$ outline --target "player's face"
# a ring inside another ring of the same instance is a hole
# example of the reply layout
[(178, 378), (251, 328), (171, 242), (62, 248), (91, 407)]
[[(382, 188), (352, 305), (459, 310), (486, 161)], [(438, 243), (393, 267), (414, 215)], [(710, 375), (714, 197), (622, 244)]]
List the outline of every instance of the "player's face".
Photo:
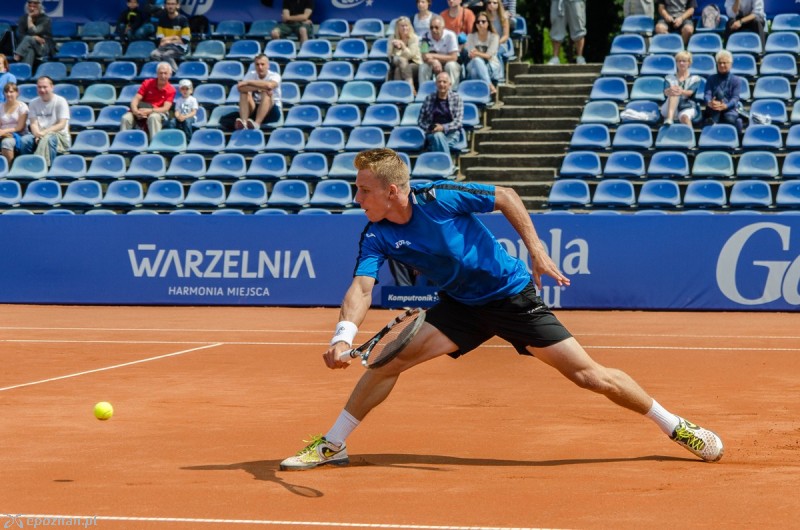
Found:
[(384, 186), (371, 170), (367, 169), (363, 169), (358, 171), (355, 183), (357, 190), (355, 197), (355, 201), (364, 210), (367, 217), (371, 222), (377, 222), (385, 218), (391, 206), (390, 198), (390, 189)]

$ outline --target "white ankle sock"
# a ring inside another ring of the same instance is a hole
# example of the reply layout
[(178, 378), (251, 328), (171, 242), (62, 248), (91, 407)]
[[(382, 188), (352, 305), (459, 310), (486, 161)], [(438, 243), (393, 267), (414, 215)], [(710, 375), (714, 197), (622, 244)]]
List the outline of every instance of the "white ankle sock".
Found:
[(360, 421), (355, 418), (345, 410), (342, 411), (334, 424), (325, 436), (328, 441), (337, 445), (341, 445), (345, 440), (360, 423)]
[(650, 411), (645, 415), (656, 423), (663, 432), (670, 437), (679, 423), (679, 420), (677, 416), (669, 412), (660, 405), (657, 401), (654, 400)]

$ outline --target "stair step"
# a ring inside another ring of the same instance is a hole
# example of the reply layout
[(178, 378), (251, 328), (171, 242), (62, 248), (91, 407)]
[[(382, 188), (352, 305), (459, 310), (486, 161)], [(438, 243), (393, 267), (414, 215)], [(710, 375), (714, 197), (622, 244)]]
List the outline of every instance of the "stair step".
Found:
[(502, 141), (498, 142), (490, 141), (480, 143), (480, 154), (492, 154), (499, 155), (506, 154), (513, 155), (552, 154), (565, 152), (569, 142), (524, 142)]
[(559, 98), (565, 96), (581, 96), (587, 99), (590, 94), (592, 87), (592, 83), (584, 84), (556, 84), (546, 85), (538, 82), (535, 84), (519, 84), (514, 87), (513, 93), (507, 96), (549, 96)]
[(564, 152), (556, 154), (551, 153), (547, 154), (512, 154), (507, 152), (499, 155), (495, 154), (481, 153), (477, 155), (468, 155), (460, 157), (459, 162), (461, 171), (465, 174), (469, 169), (478, 167), (483, 168), (502, 168), (506, 170), (522, 169), (529, 170), (549, 168), (554, 171), (561, 166), (564, 156)]
[(551, 106), (555, 105), (564, 106), (574, 106), (583, 107), (588, 98), (588, 94), (583, 95), (571, 95), (561, 96), (557, 95), (541, 96), (510, 96), (504, 97), (504, 104), (507, 106)]
[(493, 128), (488, 130), (482, 130), (474, 135), (476, 149), (478, 144), (482, 145), (487, 142), (527, 142), (546, 143), (559, 142), (568, 143), (573, 132), (569, 129), (559, 130), (498, 130)]
[(490, 124), (492, 130), (513, 130), (517, 131), (522, 130), (536, 129), (547, 130), (567, 130), (572, 131), (579, 123), (578, 117), (543, 117), (535, 114), (529, 119), (509, 118), (491, 118)]
[(576, 105), (569, 106), (561, 105), (522, 105), (518, 106), (505, 106), (488, 109), (487, 115), (490, 125), (496, 117), (505, 118), (513, 118), (517, 119), (526, 118), (534, 119), (545, 118), (553, 118), (570, 117), (579, 118), (582, 112), (582, 106)]
[(549, 186), (551, 185), (556, 173), (554, 168), (542, 167), (509, 167), (491, 166), (487, 167), (473, 166), (467, 169), (464, 173), (468, 180), (478, 180), (500, 185), (504, 182), (512, 182), (516, 184), (525, 183), (534, 183), (538, 184), (545, 183)]

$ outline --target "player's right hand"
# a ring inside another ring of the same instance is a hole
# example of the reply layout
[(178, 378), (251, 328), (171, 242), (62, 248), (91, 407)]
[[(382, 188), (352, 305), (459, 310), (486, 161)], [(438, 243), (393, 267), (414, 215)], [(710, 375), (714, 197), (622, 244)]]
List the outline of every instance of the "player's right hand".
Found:
[(344, 362), (339, 360), (339, 354), (344, 351), (351, 349), (351, 347), (346, 342), (340, 341), (330, 347), (323, 355), (323, 359), (327, 367), (331, 369), (345, 369), (350, 366), (350, 362)]

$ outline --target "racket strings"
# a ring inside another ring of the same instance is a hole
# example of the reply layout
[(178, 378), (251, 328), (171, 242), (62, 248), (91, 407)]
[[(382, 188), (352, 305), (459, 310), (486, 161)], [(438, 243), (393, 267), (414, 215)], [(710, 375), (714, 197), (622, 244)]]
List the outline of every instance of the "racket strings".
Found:
[(371, 351), (367, 361), (368, 366), (376, 366), (394, 357), (408, 344), (415, 334), (420, 323), (418, 315), (413, 318), (409, 318), (402, 321), (393, 326), (381, 339)]

